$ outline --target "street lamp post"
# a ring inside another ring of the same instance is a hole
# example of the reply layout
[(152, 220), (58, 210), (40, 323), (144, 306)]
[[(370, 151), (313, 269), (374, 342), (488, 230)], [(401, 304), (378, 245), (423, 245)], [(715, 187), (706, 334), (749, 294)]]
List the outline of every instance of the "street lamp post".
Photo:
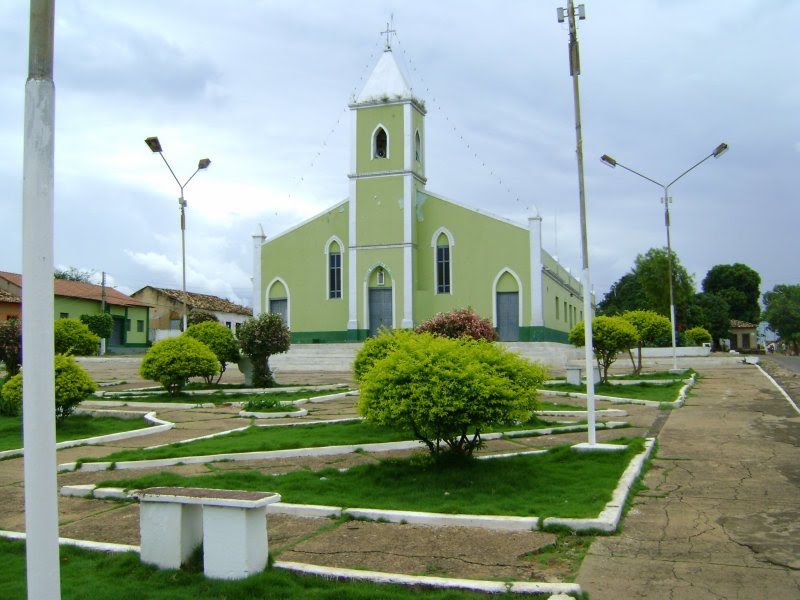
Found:
[(199, 160), (197, 169), (182, 185), (163, 154), (161, 144), (156, 136), (145, 138), (145, 142), (152, 152), (160, 155), (175, 180), (178, 184), (180, 189), (179, 205), (180, 209), (181, 244), (182, 264), (182, 282), (183, 310), (182, 321), (183, 331), (187, 330), (187, 304), (186, 271), (185, 236), (185, 208), (187, 204), (184, 198), (184, 189), (192, 179), (199, 171), (207, 168), (210, 164), (210, 159), (206, 158)]
[(674, 295), (672, 254), (671, 245), (669, 204), (673, 201), (669, 196), (669, 190), (672, 185), (691, 171), (710, 158), (717, 158), (727, 151), (728, 147), (727, 143), (721, 143), (708, 155), (665, 185), (620, 163), (608, 155), (603, 155), (600, 161), (613, 168), (618, 166), (632, 173), (657, 185), (663, 189), (665, 195), (662, 199), (665, 209), (665, 221), (668, 256), (668, 269), (670, 304), (670, 310), (673, 370), (677, 370), (676, 331), (676, 325)]

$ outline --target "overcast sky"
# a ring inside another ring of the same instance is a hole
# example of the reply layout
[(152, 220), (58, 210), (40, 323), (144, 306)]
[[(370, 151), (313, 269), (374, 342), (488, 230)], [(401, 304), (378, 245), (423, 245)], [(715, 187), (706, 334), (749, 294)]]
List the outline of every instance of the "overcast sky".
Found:
[[(55, 264), (109, 273), (118, 289), (129, 293), (145, 285), (180, 288), (179, 188), (160, 159), (146, 148), (143, 138), (156, 134), (180, 180), (188, 178), (204, 156), (213, 162), (186, 187), (188, 287), (192, 291), (210, 293), (251, 304), (252, 235), (260, 222), (270, 237), (347, 197), (350, 133), (347, 103), (361, 87), (383, 49), (380, 33), (392, 13), (398, 38), (392, 43), (416, 93), (427, 103), (426, 173), (428, 190), (524, 223), (535, 206), (542, 213), (545, 247), (575, 272), (581, 265), (572, 87), (568, 69), (566, 25), (556, 22), (556, 8), (566, 1), (297, 1), (119, 0), (112, 2), (61, 0), (56, 5), (55, 76), (56, 91)], [(672, 245), (698, 285), (714, 264), (744, 262), (762, 274), (762, 293), (779, 283), (800, 283), (797, 249), (800, 140), (799, 2), (778, 0), (660, 1), (587, 1), (587, 19), (579, 24), (582, 63), (581, 92), (592, 280), (599, 299), (632, 265), (637, 254), (666, 244), (660, 188), (619, 168), (611, 170), (598, 159), (603, 154), (666, 184), (725, 141), (731, 150), (688, 174), (672, 188)], [(21, 191), (24, 82), (27, 74), (28, 6), (19, 1), (0, 3), (0, 270), (21, 271)]]

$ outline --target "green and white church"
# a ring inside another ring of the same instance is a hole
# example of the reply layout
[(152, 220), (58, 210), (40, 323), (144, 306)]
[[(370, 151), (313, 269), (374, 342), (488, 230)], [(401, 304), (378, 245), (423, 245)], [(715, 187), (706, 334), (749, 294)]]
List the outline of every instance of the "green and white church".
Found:
[(379, 328), (411, 328), (441, 312), (467, 307), (492, 320), (501, 340), (567, 342), (567, 332), (582, 319), (582, 291), (579, 282), (542, 247), (542, 218), (534, 213), (525, 225), (473, 208), (428, 190), (425, 163), (425, 106), (413, 93), (388, 44), (363, 88), (350, 105), (352, 132), (348, 198), (304, 222), (267, 240), (262, 232), (254, 236), (254, 315), (266, 311), (281, 314), (291, 330), (293, 343), (356, 342), (375, 334)]

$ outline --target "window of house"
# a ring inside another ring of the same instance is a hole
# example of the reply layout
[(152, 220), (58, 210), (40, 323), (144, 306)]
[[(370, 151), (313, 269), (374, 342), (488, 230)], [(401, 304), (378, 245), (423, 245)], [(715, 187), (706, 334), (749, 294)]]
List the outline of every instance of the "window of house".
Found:
[(376, 132), (374, 138), (374, 149), (373, 158), (387, 158), (388, 154), (388, 139), (386, 131), (381, 127), (379, 127)]
[(750, 334), (748, 333), (744, 333), (741, 335), (742, 343), (742, 348), (745, 349), (749, 349), (750, 347)]
[(421, 138), (418, 130), (415, 135), (415, 160), (421, 163)]
[(235, 331), (237, 335), (239, 335), (238, 334), (240, 327), (243, 324), (240, 322), (236, 322), (235, 325)]
[(437, 241), (436, 254), (436, 293), (441, 294), (450, 293), (451, 289), (451, 267), (449, 239), (442, 233)]
[(226, 321), (225, 324), (228, 329), (231, 329), (232, 327), (232, 322), (228, 321)]
[(342, 256), (337, 243), (331, 244), (328, 256), (328, 297), (332, 299), (342, 297)]
[(556, 319), (560, 319), (560, 304), (559, 297), (555, 296), (555, 317)]
[(69, 313), (65, 312), (61, 312), (60, 314), (60, 318), (69, 318)]
[(131, 321), (130, 319), (126, 319), (126, 329), (129, 333), (131, 330)]
[(144, 320), (137, 320), (137, 332), (141, 332), (140, 333), (144, 331)]
[(568, 319), (567, 307), (567, 303), (565, 300), (563, 304), (564, 311), (564, 315), (565, 323)]

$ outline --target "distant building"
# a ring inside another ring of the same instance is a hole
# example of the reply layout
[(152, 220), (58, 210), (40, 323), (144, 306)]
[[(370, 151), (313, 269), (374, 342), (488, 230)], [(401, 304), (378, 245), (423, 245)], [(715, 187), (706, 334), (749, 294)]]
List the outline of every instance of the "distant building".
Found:
[[(78, 318), (82, 315), (96, 315), (101, 313), (103, 303), (105, 299), (105, 311), (113, 317), (113, 328), (111, 337), (107, 341), (109, 350), (120, 349), (143, 348), (147, 346), (147, 333), (149, 325), (149, 305), (124, 294), (113, 288), (87, 283), (54, 279), (54, 318)], [(17, 298), (22, 298), (22, 275), (0, 271), (0, 291)], [(3, 314), (2, 304), (0, 304), (0, 320)]]
[(0, 322), (3, 322), (9, 319), (16, 318), (20, 318), (21, 314), (21, 299), (18, 297), (4, 290), (0, 290)]
[(757, 350), (758, 346), (757, 325), (747, 322), (734, 319), (730, 319), (729, 342), (731, 350), (740, 350), (744, 351)]
[(254, 311), (279, 313), (291, 329), (293, 342), (332, 342), (361, 341), (381, 328), (412, 328), (437, 313), (468, 307), (491, 321), (502, 340), (568, 342), (568, 331), (584, 318), (581, 283), (542, 247), (542, 219), (534, 208), (525, 225), (470, 207), (427, 190), (425, 139), (425, 104), (414, 95), (391, 50), (387, 47), (361, 92), (349, 106), (352, 117), (348, 198), (289, 230), (265, 240), (262, 234), (254, 235)]
[[(183, 302), (183, 292), (179, 290), (146, 286), (132, 294), (133, 297), (152, 306), (149, 337), (150, 341), (155, 341), (180, 334), (182, 326)], [(187, 292), (186, 296), (188, 310), (202, 310), (213, 314), (217, 320), (235, 332), (238, 325), (253, 315), (252, 309), (212, 295)]]

